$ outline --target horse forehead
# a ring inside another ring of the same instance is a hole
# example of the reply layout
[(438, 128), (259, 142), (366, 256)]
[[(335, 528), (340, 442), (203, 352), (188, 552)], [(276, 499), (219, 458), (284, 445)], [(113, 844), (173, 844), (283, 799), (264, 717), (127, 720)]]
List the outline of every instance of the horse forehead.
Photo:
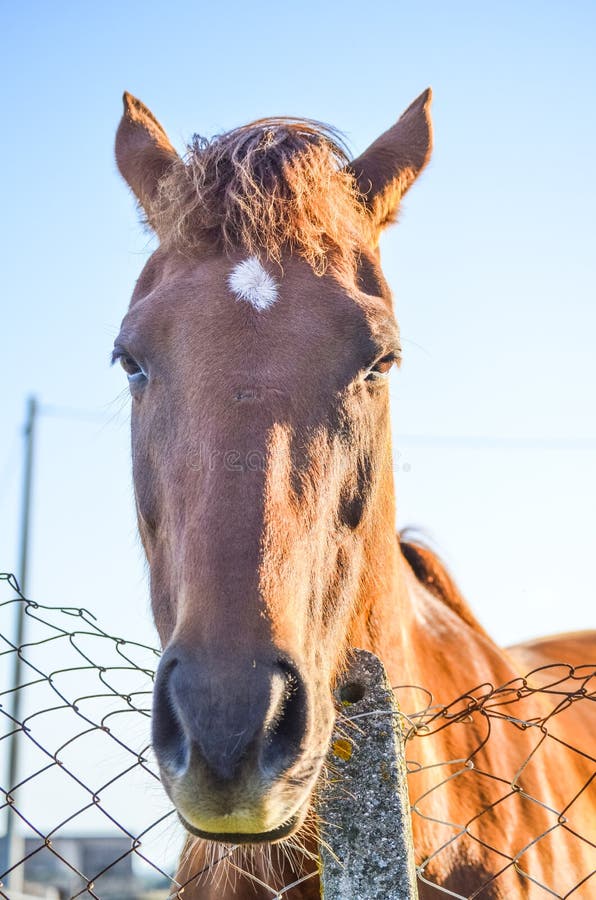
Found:
[[(132, 299), (130, 310), (146, 298), (152, 301), (144, 305), (148, 314), (172, 311), (178, 307), (177, 300), (193, 302), (186, 307), (190, 313), (220, 315), (235, 309), (242, 320), (251, 321), (243, 314), (252, 309), (265, 314), (281, 300), (287, 301), (283, 305), (288, 313), (293, 312), (297, 303), (323, 313), (332, 309), (334, 298), (344, 302), (349, 298), (355, 308), (353, 292), (348, 285), (340, 285), (331, 274), (316, 275), (305, 261), (291, 257), (279, 265), (254, 255), (246, 254), (229, 258), (220, 256), (191, 261), (178, 258), (170, 265), (161, 265), (158, 277), (153, 277), (150, 284), (143, 271)], [(269, 315), (256, 316), (257, 321), (267, 322)], [(321, 308), (320, 302), (324, 296), (328, 302)], [(274, 318), (282, 317), (278, 310)]]
[[(340, 283), (332, 273), (316, 275), (305, 261), (291, 257), (279, 265), (250, 254), (239, 254), (233, 257), (215, 256), (192, 261), (181, 259), (167, 260), (150, 284), (141, 276), (139, 286), (150, 290), (135, 292), (127, 318), (130, 329), (147, 335), (152, 344), (155, 336), (164, 348), (170, 341), (221, 347), (241, 341), (241, 348), (246, 349), (244, 342), (272, 345), (297, 338), (310, 344), (328, 340), (345, 341), (367, 332), (369, 317), (361, 300), (362, 294), (355, 285)], [(291, 347), (285, 344), (284, 350), (291, 353)]]

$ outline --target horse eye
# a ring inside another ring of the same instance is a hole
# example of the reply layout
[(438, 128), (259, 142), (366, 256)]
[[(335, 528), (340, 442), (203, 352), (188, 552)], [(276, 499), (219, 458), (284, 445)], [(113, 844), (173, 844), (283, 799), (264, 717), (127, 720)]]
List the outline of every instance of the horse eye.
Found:
[(136, 362), (134, 358), (125, 353), (122, 353), (117, 356), (117, 359), (123, 369), (126, 373), (129, 381), (132, 384), (138, 384), (145, 381), (147, 377), (146, 374), (140, 365)]
[(141, 368), (132, 357), (125, 355), (119, 357), (120, 364), (124, 370), (129, 376), (133, 376), (137, 375), (142, 372)]
[(380, 359), (379, 359), (369, 371), (365, 377), (365, 381), (374, 381), (387, 377), (392, 367), (396, 360), (395, 354), (390, 354)]

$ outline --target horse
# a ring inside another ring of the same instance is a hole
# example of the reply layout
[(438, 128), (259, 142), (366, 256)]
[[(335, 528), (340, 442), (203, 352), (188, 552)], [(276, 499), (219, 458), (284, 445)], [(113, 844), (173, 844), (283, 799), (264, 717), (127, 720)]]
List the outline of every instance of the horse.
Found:
[[(205, 900), (270, 899), (277, 890), (293, 900), (319, 897), (318, 879), (311, 876), (319, 829), (313, 804), (337, 718), (333, 690), (348, 668), (352, 648), (368, 649), (382, 659), (392, 685), (420, 685), (445, 705), (480, 684), (514, 684), (524, 672), (564, 660), (568, 676), (595, 658), (596, 633), (565, 635), (504, 650), (483, 630), (437, 555), (421, 543), (396, 534), (388, 377), (403, 355), (392, 295), (381, 268), (378, 238), (397, 216), (402, 198), (426, 166), (433, 147), (429, 88), (363, 154), (351, 160), (336, 130), (307, 119), (262, 119), (207, 140), (197, 136), (181, 158), (155, 116), (127, 92), (114, 148), (118, 167), (159, 243), (140, 274), (113, 350), (130, 386), (133, 482), (140, 535), (148, 563), (153, 616), (163, 649), (153, 692), (152, 739), (162, 782), (189, 837), (176, 879), (181, 896)], [(545, 897), (541, 883), (558, 897), (579, 884), (574, 897), (587, 897), (594, 861), (583, 835), (589, 822), (590, 732), (584, 707), (570, 702), (557, 720), (558, 740), (542, 742), (531, 727), (521, 729), (513, 742), (496, 721), (487, 741), (481, 721), (471, 713), (466, 727), (437, 729), (433, 742), (420, 740), (409, 792), (415, 793), (414, 840), (418, 863), (425, 862), (419, 897), (472, 896), (488, 900)], [(524, 718), (545, 721), (553, 707), (537, 690), (527, 699)], [(456, 780), (448, 773), (473, 754), (484, 778), (467, 770)], [(466, 823), (452, 841), (454, 823)], [(565, 756), (570, 745), (587, 750)]]

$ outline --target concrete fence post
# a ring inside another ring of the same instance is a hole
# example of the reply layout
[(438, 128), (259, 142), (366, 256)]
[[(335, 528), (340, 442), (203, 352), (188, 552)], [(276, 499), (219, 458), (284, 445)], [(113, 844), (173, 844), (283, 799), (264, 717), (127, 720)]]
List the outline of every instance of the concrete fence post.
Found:
[(381, 661), (369, 652), (358, 650), (354, 652), (351, 668), (337, 689), (337, 698), (345, 714), (339, 717), (328, 759), (329, 768), (327, 781), (321, 790), (318, 806), (323, 842), (320, 846), (321, 874), (321, 892), (324, 900), (417, 900), (417, 891), (403, 741), (397, 704)]

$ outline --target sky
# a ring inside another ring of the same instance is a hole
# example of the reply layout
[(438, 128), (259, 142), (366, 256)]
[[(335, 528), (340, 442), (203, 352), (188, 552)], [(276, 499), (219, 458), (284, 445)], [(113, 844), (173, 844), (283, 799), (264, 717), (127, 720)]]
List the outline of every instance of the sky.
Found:
[(194, 131), (208, 136), (265, 115), (300, 115), (331, 123), (344, 132), (356, 156), (427, 86), (434, 89), (435, 150), (432, 162), (405, 200), (399, 223), (382, 238), (384, 269), (393, 290), (404, 343), (404, 363), (392, 383), (399, 526), (416, 525), (435, 542), (483, 624), (504, 645), (546, 633), (594, 626), (594, 580), (590, 576), (596, 536), (595, 299), (596, 118), (594, 112), (596, 6), (591, 2), (398, 2), (235, 2), (168, 5), (154, 2), (0, 2), (0, 66), (4, 139), (2, 143), (1, 305), (0, 571), (16, 570), (21, 466), (21, 428), (27, 395), (35, 394), (42, 405), (36, 449), (29, 596), (46, 604), (86, 606), (108, 631), (153, 644), (145, 569), (135, 524), (130, 475), (127, 396), (123, 372), (108, 365), (111, 347), (137, 276), (155, 243), (140, 227), (132, 198), (116, 170), (112, 145), (125, 88), (149, 105), (181, 152)]

